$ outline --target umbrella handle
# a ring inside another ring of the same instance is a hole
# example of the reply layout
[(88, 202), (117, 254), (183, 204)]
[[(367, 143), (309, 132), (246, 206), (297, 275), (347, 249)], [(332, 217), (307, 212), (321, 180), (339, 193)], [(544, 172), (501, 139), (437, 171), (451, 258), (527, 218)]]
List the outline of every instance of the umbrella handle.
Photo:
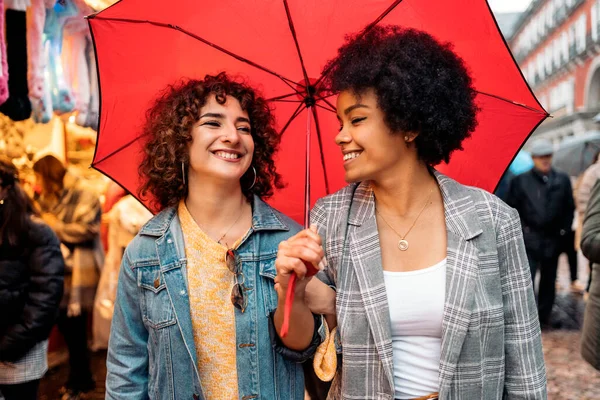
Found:
[[(282, 327), (279, 335), (283, 338), (287, 336), (289, 329), (289, 325), (292, 307), (295, 295), (295, 289), (297, 276), (295, 273), (290, 276), (286, 293), (284, 312), (284, 317)], [(310, 263), (304, 262), (307, 269), (306, 277), (310, 277), (316, 275), (319, 271)]]

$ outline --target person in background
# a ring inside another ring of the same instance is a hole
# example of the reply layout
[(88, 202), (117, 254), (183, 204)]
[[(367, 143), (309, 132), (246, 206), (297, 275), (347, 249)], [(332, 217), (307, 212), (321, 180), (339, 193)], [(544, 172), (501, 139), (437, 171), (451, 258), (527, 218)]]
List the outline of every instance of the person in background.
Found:
[(534, 281), (537, 271), (541, 272), (538, 293), (538, 303), (539, 317), (543, 327), (547, 327), (551, 325), (550, 317), (555, 298), (558, 258), (561, 252), (561, 244), (571, 231), (575, 208), (570, 179), (567, 175), (552, 168), (553, 145), (547, 140), (538, 138), (531, 146), (531, 155), (535, 166), (529, 171), (514, 177), (511, 182), (506, 200), (507, 204), (518, 211), (521, 221), (528, 260), (531, 271), (531, 276)]
[(581, 249), (583, 253), (589, 260), (592, 268), (590, 280), (591, 283), (588, 290), (589, 296), (585, 309), (581, 343), (581, 351), (582, 357), (596, 369), (600, 371), (600, 181), (597, 180), (590, 193), (589, 201), (583, 224), (582, 234)]
[(43, 222), (37, 218), (31, 202), (19, 184), (17, 169), (8, 158), (0, 155), (0, 308), (2, 315), (0, 319), (0, 397), (9, 400), (36, 400), (39, 383), (47, 369), (48, 336), (56, 318), (63, 291), (64, 260), (60, 250), (60, 243), (54, 232)]
[(42, 212), (42, 219), (55, 231), (61, 242), (66, 268), (64, 286), (64, 293), (58, 320), (58, 327), (66, 342), (69, 352), (69, 377), (65, 387), (61, 389), (62, 400), (77, 399), (84, 393), (94, 388), (95, 384), (92, 376), (88, 346), (88, 317), (92, 311), (99, 272), (104, 263), (104, 254), (100, 238), (101, 206), (98, 196), (83, 181), (68, 174), (62, 162), (52, 155), (46, 155), (35, 162), (33, 167), (37, 184), (42, 189), (36, 200)]
[[(595, 157), (596, 162), (587, 168), (581, 176), (578, 183), (575, 196), (578, 221), (576, 232), (576, 244), (579, 245), (581, 241), (581, 232), (585, 213), (587, 209), (592, 189), (600, 177), (600, 151), (598, 151)], [(589, 291), (591, 283), (591, 265), (588, 265), (590, 273), (586, 288), (586, 296)]]

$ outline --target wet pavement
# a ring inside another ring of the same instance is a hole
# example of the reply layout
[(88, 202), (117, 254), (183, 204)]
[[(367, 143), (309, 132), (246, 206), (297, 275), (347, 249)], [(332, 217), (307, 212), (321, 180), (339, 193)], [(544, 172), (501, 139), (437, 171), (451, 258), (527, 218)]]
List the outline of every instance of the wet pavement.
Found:
[[(596, 371), (581, 358), (580, 351), (580, 329), (582, 325), (585, 305), (581, 294), (571, 293), (569, 289), (570, 278), (566, 258), (561, 258), (559, 266), (557, 296), (552, 315), (552, 320), (561, 324), (560, 328), (543, 331), (543, 343), (548, 379), (548, 400), (600, 400), (600, 372)], [(48, 372), (42, 381), (40, 387), (40, 400), (51, 400), (60, 399), (58, 391), (67, 379), (68, 369), (66, 364), (62, 363)], [(99, 400), (104, 399), (104, 382), (106, 374), (105, 360), (106, 352), (102, 351), (92, 354), (92, 365), (97, 388), (86, 395), (86, 399)], [(584, 265), (579, 267), (579, 278), (581, 282), (587, 282), (587, 269)]]

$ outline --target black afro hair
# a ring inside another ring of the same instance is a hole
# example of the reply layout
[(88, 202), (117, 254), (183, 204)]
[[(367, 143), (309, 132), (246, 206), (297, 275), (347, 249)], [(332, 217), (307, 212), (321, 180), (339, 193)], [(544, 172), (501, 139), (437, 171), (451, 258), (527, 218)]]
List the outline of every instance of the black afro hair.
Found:
[(395, 26), (375, 26), (366, 31), (347, 37), (346, 42), (338, 51), (338, 55), (327, 63), (324, 69), (326, 87), (333, 92), (350, 90), (359, 95), (373, 88), (378, 98), (378, 104), (385, 116), (385, 122), (392, 131), (398, 133), (413, 132), (418, 134), (415, 142), (419, 158), (429, 165), (437, 165), (443, 161), (448, 162), (453, 151), (462, 149), (461, 143), (474, 131), (477, 125), (476, 115), (479, 110), (474, 101), (476, 92), (464, 61), (454, 53), (450, 43), (440, 43), (426, 32)]

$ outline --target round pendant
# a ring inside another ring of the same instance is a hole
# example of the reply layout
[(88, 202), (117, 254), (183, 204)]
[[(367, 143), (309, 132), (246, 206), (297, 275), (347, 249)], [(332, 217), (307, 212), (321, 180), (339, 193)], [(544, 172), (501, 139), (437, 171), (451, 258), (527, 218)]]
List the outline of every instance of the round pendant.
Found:
[(398, 247), (401, 251), (405, 251), (408, 250), (409, 246), (409, 245), (408, 241), (403, 239), (398, 242)]

